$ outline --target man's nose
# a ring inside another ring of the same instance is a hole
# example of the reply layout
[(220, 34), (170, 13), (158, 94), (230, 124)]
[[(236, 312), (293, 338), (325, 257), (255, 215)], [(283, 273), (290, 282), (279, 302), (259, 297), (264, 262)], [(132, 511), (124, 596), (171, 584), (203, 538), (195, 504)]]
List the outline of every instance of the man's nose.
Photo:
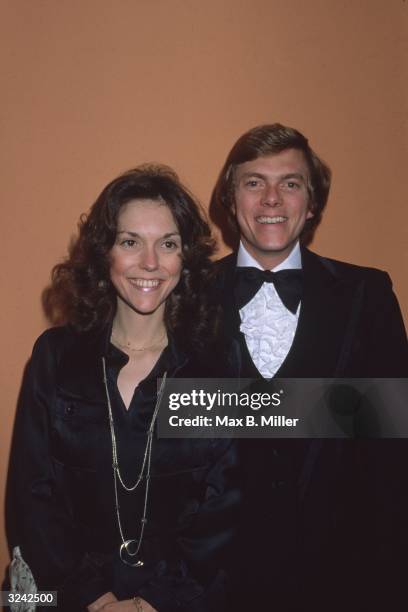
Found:
[(141, 254), (139, 263), (141, 268), (145, 270), (152, 271), (156, 270), (159, 266), (159, 259), (158, 254), (155, 248), (151, 246), (146, 245), (143, 250)]
[(276, 206), (281, 204), (281, 194), (278, 187), (271, 184), (266, 186), (262, 196), (262, 204), (266, 206)]

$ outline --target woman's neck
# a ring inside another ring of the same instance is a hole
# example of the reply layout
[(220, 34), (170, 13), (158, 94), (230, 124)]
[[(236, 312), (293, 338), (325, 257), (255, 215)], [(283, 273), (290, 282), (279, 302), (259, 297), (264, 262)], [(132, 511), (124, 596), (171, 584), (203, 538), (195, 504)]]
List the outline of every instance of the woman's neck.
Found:
[(122, 344), (128, 344), (136, 346), (148, 346), (160, 341), (166, 336), (166, 329), (164, 321), (164, 307), (159, 309), (153, 313), (145, 315), (135, 312), (126, 305), (118, 301), (117, 310), (113, 322), (112, 333), (112, 337)]

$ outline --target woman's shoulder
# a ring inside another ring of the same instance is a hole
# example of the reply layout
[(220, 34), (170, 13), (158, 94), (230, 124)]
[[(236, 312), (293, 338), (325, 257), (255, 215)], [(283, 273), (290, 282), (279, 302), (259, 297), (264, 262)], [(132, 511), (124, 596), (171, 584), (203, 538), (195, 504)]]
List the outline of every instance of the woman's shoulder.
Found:
[(45, 330), (39, 337), (35, 343), (29, 365), (29, 370), (34, 377), (42, 380), (57, 381), (59, 386), (66, 387), (69, 381), (85, 381), (84, 386), (100, 363), (99, 357), (101, 353), (104, 335), (100, 333), (76, 331), (71, 325), (66, 326), (56, 327)]
[(65, 325), (46, 329), (37, 339), (34, 344), (31, 360), (35, 362), (39, 360), (43, 362), (44, 360), (58, 364), (62, 360), (74, 361), (86, 351), (86, 347), (88, 346), (93, 335), (88, 333), (78, 332), (70, 325)]
[(35, 342), (34, 345), (33, 353), (41, 352), (45, 350), (58, 350), (70, 345), (73, 343), (78, 341), (78, 334), (71, 325), (65, 325), (63, 326), (58, 326), (49, 328), (42, 332)]

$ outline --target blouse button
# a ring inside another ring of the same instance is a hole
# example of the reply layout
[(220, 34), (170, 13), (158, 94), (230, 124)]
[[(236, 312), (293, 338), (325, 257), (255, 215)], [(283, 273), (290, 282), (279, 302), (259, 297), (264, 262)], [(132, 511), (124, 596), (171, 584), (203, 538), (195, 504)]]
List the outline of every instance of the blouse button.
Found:
[(68, 415), (72, 415), (74, 412), (74, 405), (72, 404), (68, 404), (65, 408), (65, 413)]

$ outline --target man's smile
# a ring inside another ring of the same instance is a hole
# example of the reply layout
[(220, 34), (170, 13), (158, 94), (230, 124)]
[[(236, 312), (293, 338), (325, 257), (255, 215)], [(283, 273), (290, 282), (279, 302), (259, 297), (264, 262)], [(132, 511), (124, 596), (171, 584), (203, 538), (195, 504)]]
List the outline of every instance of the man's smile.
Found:
[(288, 220), (288, 217), (282, 216), (272, 216), (274, 217), (262, 215), (264, 216), (259, 216), (255, 218), (257, 222), (257, 223), (264, 224), (275, 224), (282, 223)]

